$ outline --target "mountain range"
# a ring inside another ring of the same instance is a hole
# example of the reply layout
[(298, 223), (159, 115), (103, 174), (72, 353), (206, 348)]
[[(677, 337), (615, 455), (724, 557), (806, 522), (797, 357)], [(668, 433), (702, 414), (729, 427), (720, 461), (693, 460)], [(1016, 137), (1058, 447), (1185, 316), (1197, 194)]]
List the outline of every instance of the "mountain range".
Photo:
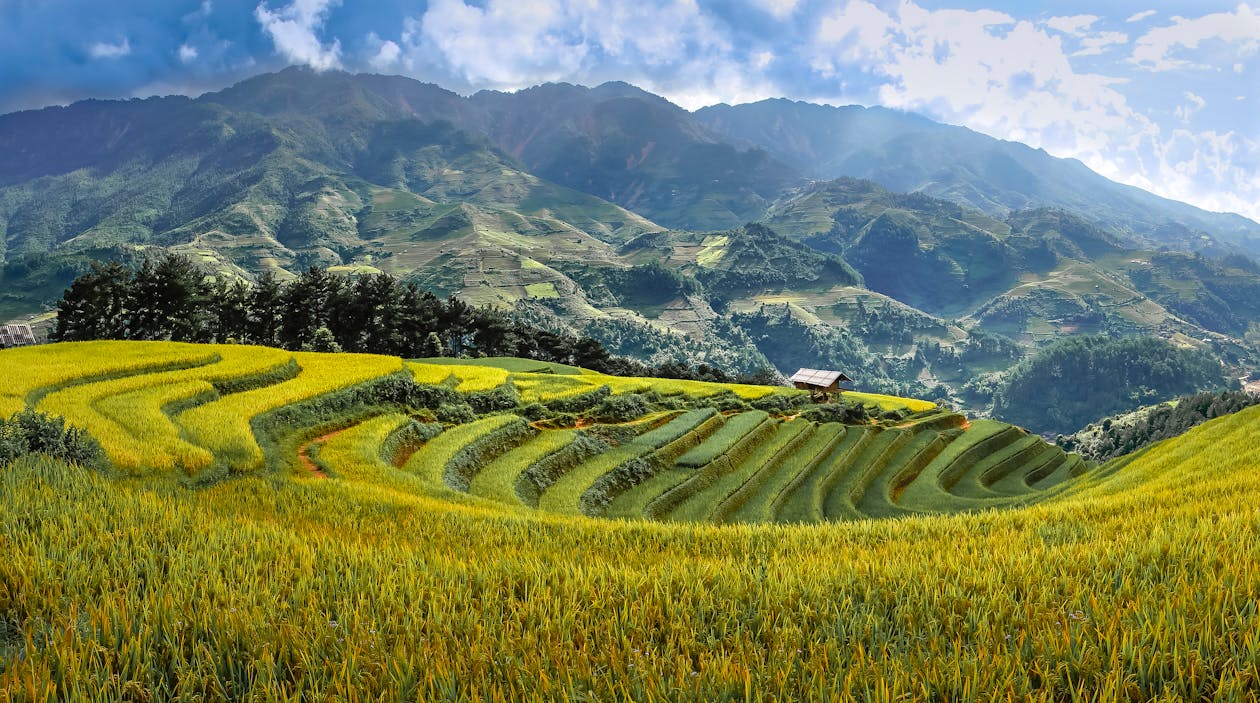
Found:
[(507, 308), (537, 323), (592, 334), (618, 352), (652, 359), (704, 361), (742, 370), (769, 365), (790, 373), (797, 365), (844, 366), (868, 388), (915, 392), (981, 408), (976, 379), (1003, 372), (1032, 350), (1065, 334), (1151, 335), (1212, 352), (1238, 374), (1253, 371), (1260, 334), (1260, 225), (1238, 215), (1211, 213), (1106, 179), (1077, 162), (916, 115), (880, 108), (832, 107), (780, 100), (689, 111), (624, 82), (588, 87), (552, 83), (512, 93), (483, 91), (467, 97), (410, 78), (290, 69), (201, 96), (88, 102), (0, 116), (0, 319), (40, 313), (92, 259), (133, 262), (165, 250), (188, 254), (216, 274), (249, 280), (265, 270), (287, 276), (315, 264), (350, 274), (385, 271), (472, 302)]

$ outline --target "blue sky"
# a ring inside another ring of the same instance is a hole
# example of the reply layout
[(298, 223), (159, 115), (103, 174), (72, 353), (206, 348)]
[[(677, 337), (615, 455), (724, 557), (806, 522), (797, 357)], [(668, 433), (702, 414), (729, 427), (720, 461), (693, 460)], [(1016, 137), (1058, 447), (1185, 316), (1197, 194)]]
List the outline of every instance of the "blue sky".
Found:
[(88, 0), (0, 0), (0, 113), (76, 100), (178, 93), (195, 95), (253, 74), (292, 65), (410, 75), (464, 93), (486, 88), (510, 90), (547, 81), (585, 83), (622, 79), (663, 95), (688, 108), (781, 96), (833, 104), (882, 105), (904, 109), (1081, 160), (1108, 177), (1213, 210), (1238, 212), (1260, 221), (1260, 4), (1217, 2), (986, 2), (951, 0), (421, 0), (145, 0), (105, 3)]

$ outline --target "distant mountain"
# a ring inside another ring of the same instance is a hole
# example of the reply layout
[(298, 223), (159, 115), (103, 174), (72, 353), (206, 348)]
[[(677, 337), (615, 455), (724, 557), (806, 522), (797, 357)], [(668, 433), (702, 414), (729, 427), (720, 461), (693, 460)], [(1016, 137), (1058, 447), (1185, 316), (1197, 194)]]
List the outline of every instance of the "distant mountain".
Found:
[(835, 107), (776, 99), (734, 106), (718, 105), (697, 111), (696, 118), (717, 132), (744, 144), (757, 145), (810, 177), (828, 180), (843, 176), (870, 179), (895, 192), (920, 192), (969, 206), (1000, 217), (1017, 210), (1047, 206), (1068, 209), (1143, 246), (1168, 246), (1194, 250), (1214, 248), (1202, 235), (1260, 256), (1260, 224), (1237, 215), (1212, 213), (1106, 179), (1075, 159), (1060, 159), (1017, 142), (999, 140), (965, 128), (937, 123), (918, 115), (881, 108)]
[(741, 372), (772, 364), (846, 368), (865, 389), (900, 392), (986, 407), (1000, 375), (1033, 350), (1063, 335), (1155, 336), (1208, 351), (1239, 375), (1260, 366), (1260, 265), (1239, 253), (1260, 227), (1240, 217), (1215, 215), (1106, 181), (1077, 163), (889, 109), (825, 108), (780, 100), (690, 112), (623, 82), (587, 88), (555, 83), (513, 93), (483, 92), (467, 97), (408, 78), (288, 69), (202, 96), (96, 101), (0, 116), (0, 319), (41, 311), (93, 260), (138, 261), (166, 250), (190, 255), (220, 278), (250, 280), (266, 270), (285, 278), (314, 264), (352, 275), (384, 271), (470, 302), (504, 308), (541, 325), (594, 335), (615, 351), (651, 360), (713, 363)]

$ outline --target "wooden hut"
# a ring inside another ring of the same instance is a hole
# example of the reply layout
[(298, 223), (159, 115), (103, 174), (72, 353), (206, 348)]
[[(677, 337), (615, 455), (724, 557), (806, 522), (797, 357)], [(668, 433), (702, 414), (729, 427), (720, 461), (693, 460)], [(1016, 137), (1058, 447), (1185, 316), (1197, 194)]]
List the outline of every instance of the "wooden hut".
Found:
[(841, 382), (851, 382), (853, 381), (842, 372), (833, 370), (824, 370), (800, 368), (790, 379), (795, 388), (810, 391), (811, 397), (815, 402), (830, 402), (842, 393)]

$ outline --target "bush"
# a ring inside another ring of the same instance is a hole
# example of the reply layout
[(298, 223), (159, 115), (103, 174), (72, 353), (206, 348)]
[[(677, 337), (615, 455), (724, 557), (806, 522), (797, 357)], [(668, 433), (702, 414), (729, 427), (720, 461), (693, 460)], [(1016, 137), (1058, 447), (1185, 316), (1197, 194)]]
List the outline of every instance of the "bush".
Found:
[(610, 423), (627, 422), (646, 415), (650, 409), (648, 401), (641, 395), (634, 393), (627, 393), (622, 395), (612, 396), (606, 399), (593, 411), (592, 415), (596, 421)]
[(50, 416), (26, 408), (7, 420), (0, 419), (0, 466), (6, 465), (23, 455), (37, 453), (86, 466), (101, 466), (104, 461), (103, 451), (98, 442), (80, 428), (66, 426), (63, 418)]
[(599, 404), (611, 395), (611, 388), (606, 385), (602, 385), (590, 391), (575, 395), (567, 396), (546, 402), (545, 406), (556, 413), (572, 413), (585, 411)]
[(780, 415), (789, 414), (793, 411), (809, 404), (809, 398), (807, 394), (790, 395), (779, 393), (772, 394), (753, 400), (751, 404), (752, 408)]
[(846, 402), (816, 406), (801, 413), (802, 418), (818, 423), (839, 422), (848, 425), (859, 425), (868, 424), (871, 418), (867, 408), (859, 404), (854, 404)]
[(465, 394), (466, 401), (477, 414), (483, 414), (514, 409), (519, 403), (520, 399), (513, 383), (506, 383), (488, 391), (475, 392)]
[(436, 408), (434, 413), (437, 420), (444, 423), (463, 424), (471, 422), (477, 418), (471, 406), (466, 403), (443, 403)]
[(535, 402), (518, 409), (517, 414), (529, 421), (536, 421), (545, 419), (551, 415), (546, 407), (540, 403)]

